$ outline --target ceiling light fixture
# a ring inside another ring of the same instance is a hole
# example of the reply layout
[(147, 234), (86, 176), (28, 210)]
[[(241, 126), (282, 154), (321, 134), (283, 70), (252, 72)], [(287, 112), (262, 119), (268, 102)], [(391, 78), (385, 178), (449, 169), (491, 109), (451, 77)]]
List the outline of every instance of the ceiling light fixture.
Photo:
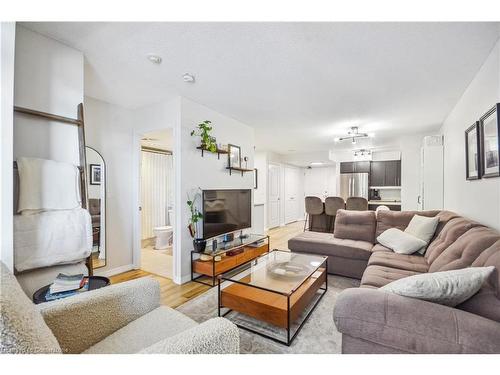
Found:
[(148, 54), (147, 56), (148, 60), (155, 64), (161, 64), (162, 60), (161, 56), (154, 54)]
[(321, 162), (311, 162), (310, 165), (313, 166), (317, 166), (322, 165), (325, 163)]
[(360, 133), (357, 126), (353, 126), (349, 132), (348, 131), (348, 136), (344, 137), (338, 138), (338, 141), (351, 140), (352, 144), (356, 144), (356, 140), (360, 138), (366, 138), (370, 136), (366, 133)]
[(355, 157), (360, 156), (368, 156), (372, 154), (371, 150), (367, 149), (358, 149), (353, 151)]
[(188, 74), (190, 73), (185, 73), (182, 77), (184, 82), (189, 83), (194, 83), (195, 81), (195, 79), (194, 75)]

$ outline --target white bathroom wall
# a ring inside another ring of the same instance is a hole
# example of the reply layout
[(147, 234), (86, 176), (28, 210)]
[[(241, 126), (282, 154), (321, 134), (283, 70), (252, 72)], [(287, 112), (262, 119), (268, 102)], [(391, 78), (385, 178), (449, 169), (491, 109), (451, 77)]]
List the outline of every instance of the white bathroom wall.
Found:
[(0, 259), (12, 272), (14, 259), (13, 250), (13, 218), (12, 214), (13, 210), (13, 175), (12, 171), (13, 161), (13, 124), (14, 84), (15, 31), (15, 22), (2, 22), (0, 25), (0, 44), (1, 54), (0, 65), (1, 77), (0, 92), (1, 104), (0, 111), (1, 115), (0, 138), (1, 142), (0, 155), (0, 172), (2, 177), (0, 187), (0, 208), (1, 212), (0, 221), (0, 232), (1, 244)]

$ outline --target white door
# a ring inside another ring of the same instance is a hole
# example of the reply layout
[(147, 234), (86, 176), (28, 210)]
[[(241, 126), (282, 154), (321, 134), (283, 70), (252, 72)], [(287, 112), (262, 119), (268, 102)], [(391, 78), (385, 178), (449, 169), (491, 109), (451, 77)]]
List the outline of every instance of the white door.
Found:
[(269, 164), (268, 171), (268, 227), (271, 228), (279, 226), (280, 222), (280, 169), (282, 168), (278, 165)]
[(285, 167), (285, 224), (296, 221), (298, 218), (298, 195), (300, 179), (299, 170), (298, 168), (289, 167)]

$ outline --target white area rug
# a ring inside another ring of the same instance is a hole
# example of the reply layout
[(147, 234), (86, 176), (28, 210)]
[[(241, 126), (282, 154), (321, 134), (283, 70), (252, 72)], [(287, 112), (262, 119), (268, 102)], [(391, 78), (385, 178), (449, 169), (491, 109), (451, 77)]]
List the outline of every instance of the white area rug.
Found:
[[(333, 307), (338, 294), (344, 289), (359, 286), (359, 280), (329, 275), (328, 280), (328, 290), (295, 339), (290, 347), (241, 329), (240, 330), (240, 353), (268, 354), (283, 353), (324, 354), (341, 353), (341, 334), (336, 330), (333, 320)], [(200, 323), (217, 316), (217, 289), (216, 287), (177, 308), (181, 312)], [(240, 319), (246, 319), (248, 323), (255, 325), (260, 323), (240, 315)], [(260, 324), (262, 329), (266, 326), (265, 322)]]

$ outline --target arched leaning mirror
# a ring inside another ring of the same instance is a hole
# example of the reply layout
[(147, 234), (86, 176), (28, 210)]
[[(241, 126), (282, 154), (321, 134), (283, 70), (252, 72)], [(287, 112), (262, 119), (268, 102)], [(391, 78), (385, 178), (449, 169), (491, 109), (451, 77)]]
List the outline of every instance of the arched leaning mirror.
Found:
[(92, 147), (86, 146), (87, 180), (88, 204), (88, 209), (91, 216), (92, 226), (92, 238), (93, 242), (92, 255), (92, 261), (93, 269), (104, 267), (106, 264), (106, 186), (106, 164), (101, 154)]

